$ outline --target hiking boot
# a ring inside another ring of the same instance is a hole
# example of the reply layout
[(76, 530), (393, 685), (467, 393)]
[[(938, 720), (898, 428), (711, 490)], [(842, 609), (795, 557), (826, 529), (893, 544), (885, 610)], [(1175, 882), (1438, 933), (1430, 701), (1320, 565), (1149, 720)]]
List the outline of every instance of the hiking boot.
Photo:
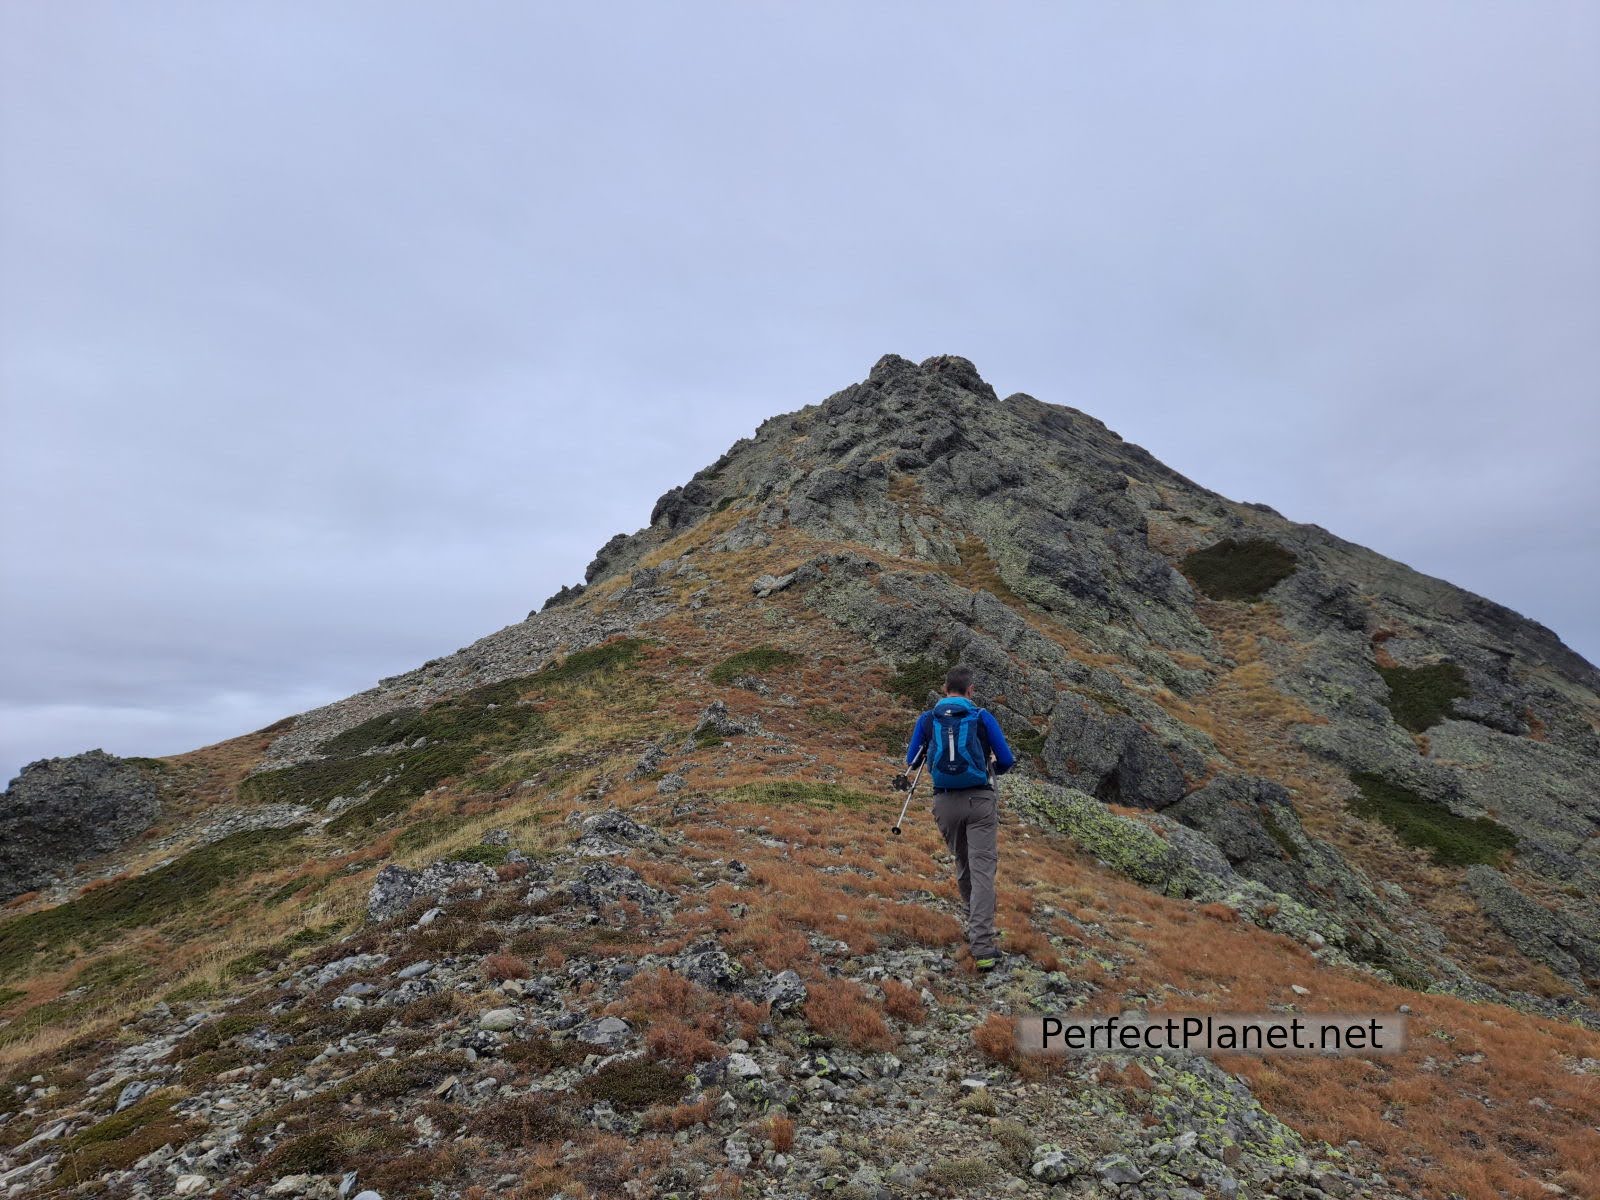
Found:
[(998, 963), (998, 959), (993, 957), (975, 959), (974, 964), (977, 970), (984, 973), (994, 970)]

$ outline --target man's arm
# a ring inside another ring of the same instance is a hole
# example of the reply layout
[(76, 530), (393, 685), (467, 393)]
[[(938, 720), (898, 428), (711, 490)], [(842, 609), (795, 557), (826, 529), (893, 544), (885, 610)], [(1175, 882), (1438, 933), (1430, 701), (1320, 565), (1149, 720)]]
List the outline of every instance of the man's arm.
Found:
[(995, 760), (995, 771), (997, 775), (1007, 773), (1015, 764), (1015, 758), (1007, 743), (998, 723), (991, 713), (984, 709), (980, 714), (984, 731)]
[(914, 765), (926, 745), (931, 717), (931, 713), (923, 713), (916, 722), (906, 754), (906, 762), (908, 766)]

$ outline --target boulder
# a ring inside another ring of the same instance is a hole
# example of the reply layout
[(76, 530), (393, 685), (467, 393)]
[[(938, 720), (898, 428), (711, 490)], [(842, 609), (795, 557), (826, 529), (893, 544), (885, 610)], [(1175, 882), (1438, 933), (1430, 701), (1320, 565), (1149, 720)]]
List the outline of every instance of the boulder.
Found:
[(59, 876), (86, 859), (116, 850), (151, 826), (160, 810), (157, 785), (140, 766), (97, 749), (72, 757), (40, 760), (25, 766), (0, 797), (0, 901), (52, 884)]

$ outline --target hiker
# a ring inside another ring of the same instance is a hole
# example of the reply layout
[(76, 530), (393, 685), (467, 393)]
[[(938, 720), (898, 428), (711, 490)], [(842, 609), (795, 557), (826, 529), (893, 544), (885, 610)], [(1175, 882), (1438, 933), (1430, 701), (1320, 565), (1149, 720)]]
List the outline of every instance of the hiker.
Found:
[(974, 676), (969, 668), (958, 666), (947, 672), (944, 699), (917, 719), (906, 755), (907, 766), (915, 766), (922, 754), (927, 753), (935, 798), (933, 812), (939, 829), (955, 859), (959, 889), (966, 912), (970, 950), (980, 972), (994, 969), (998, 958), (997, 935), (995, 928), (998, 803), (993, 777), (1009, 770), (1016, 761), (995, 718), (968, 698)]

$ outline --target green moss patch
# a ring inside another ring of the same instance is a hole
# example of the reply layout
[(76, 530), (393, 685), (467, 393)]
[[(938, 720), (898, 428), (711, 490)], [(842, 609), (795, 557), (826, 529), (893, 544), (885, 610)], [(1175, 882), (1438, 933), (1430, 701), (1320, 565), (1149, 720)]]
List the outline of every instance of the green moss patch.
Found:
[(1023, 727), (1018, 729), (1005, 731), (1008, 742), (1016, 751), (1036, 759), (1042, 757), (1045, 743), (1045, 734), (1031, 727)]
[(1212, 599), (1253, 601), (1259, 599), (1270, 589), (1294, 573), (1298, 559), (1292, 551), (1270, 540), (1226, 538), (1209, 547), (1189, 553), (1182, 561), (1182, 570), (1195, 586)]
[(559, 662), (544, 669), (532, 678), (540, 685), (580, 680), (612, 671), (628, 669), (638, 664), (650, 642), (637, 638), (623, 638), (602, 645), (571, 653)]
[(720, 792), (720, 798), (751, 803), (776, 804), (806, 804), (827, 807), (860, 808), (880, 804), (880, 797), (832, 784), (792, 780), (780, 780), (767, 783), (745, 785)]
[(1407, 844), (1429, 851), (1435, 863), (1448, 866), (1464, 866), (1477, 863), (1498, 864), (1517, 846), (1515, 834), (1488, 817), (1464, 818), (1406, 788), (1372, 774), (1360, 773), (1351, 776), (1361, 794), (1349, 805), (1358, 815), (1385, 823)]
[(257, 802), (299, 803), (320, 809), (339, 796), (358, 800), (329, 823), (327, 830), (336, 835), (361, 832), (407, 810), (418, 797), (445, 780), (468, 773), (485, 753), (504, 755), (535, 749), (553, 737), (540, 710), (525, 700), (555, 686), (596, 678), (637, 664), (648, 644), (640, 639), (623, 639), (577, 652), (535, 674), (479, 687), (421, 708), (403, 708), (376, 716), (325, 741), (319, 748), (323, 758), (253, 775), (240, 784), (240, 797)]
[(1422, 733), (1448, 716), (1452, 701), (1469, 696), (1470, 692), (1464, 672), (1457, 664), (1448, 661), (1420, 667), (1380, 667), (1379, 671), (1388, 687), (1387, 705), (1397, 724), (1414, 733)]
[(480, 863), (491, 866), (499, 866), (507, 861), (511, 847), (502, 845), (476, 845), (451, 854), (449, 858), (453, 861)]
[(107, 884), (62, 905), (30, 913), (0, 925), (0, 973), (17, 970), (41, 954), (68, 955), (73, 946), (89, 947), (103, 942), (123, 930), (151, 925), (193, 910), (224, 885), (286, 861), (302, 827), (241, 832), (196, 849), (169, 864), (136, 877)]
[(789, 651), (769, 646), (758, 646), (733, 655), (717, 665), (709, 673), (709, 677), (713, 682), (724, 685), (731, 684), (735, 679), (746, 676), (757, 676), (791, 667), (801, 661), (798, 655)]
[(1263, 827), (1287, 858), (1298, 859), (1300, 855), (1299, 848), (1270, 805), (1261, 805), (1259, 809)]
[(901, 758), (910, 744), (911, 726), (887, 722), (882, 722), (875, 725), (864, 734), (864, 739), (868, 746), (882, 749), (887, 754)]
[(168, 1088), (157, 1092), (126, 1109), (80, 1131), (65, 1141), (56, 1179), (60, 1183), (73, 1183), (96, 1179), (108, 1172), (128, 1168), (146, 1155), (164, 1146), (181, 1144), (194, 1135), (197, 1127), (176, 1117), (171, 1110), (182, 1096), (178, 1090)]
[(685, 1080), (680, 1072), (649, 1059), (632, 1059), (609, 1063), (581, 1082), (577, 1090), (591, 1102), (605, 1100), (620, 1110), (638, 1110), (654, 1105), (674, 1102), (681, 1097), (685, 1089)]

